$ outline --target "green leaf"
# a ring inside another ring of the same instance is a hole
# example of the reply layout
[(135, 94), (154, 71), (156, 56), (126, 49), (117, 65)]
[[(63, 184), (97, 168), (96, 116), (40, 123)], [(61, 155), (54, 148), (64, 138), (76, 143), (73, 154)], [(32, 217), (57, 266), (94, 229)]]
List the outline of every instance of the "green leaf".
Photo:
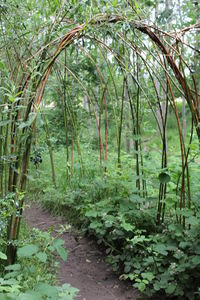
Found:
[(100, 225), (102, 224), (96, 221), (95, 221), (91, 223), (90, 226), (91, 229), (95, 229), (99, 227), (99, 225)]
[(149, 272), (146, 272), (141, 274), (143, 278), (149, 280), (147, 281), (152, 281), (155, 277), (153, 273)]
[(41, 294), (38, 292), (30, 291), (32, 292), (20, 293), (20, 294), (17, 299), (18, 300), (41, 300), (42, 298), (41, 299)]
[(57, 248), (57, 247), (62, 245), (66, 242), (62, 239), (54, 239), (52, 245), (53, 247)]
[(46, 283), (40, 283), (35, 289), (35, 291), (40, 293), (43, 296), (47, 296), (49, 300), (50, 299), (58, 299), (58, 290), (57, 288)]
[(135, 228), (135, 226), (131, 225), (131, 224), (126, 222), (123, 220), (121, 224), (122, 228), (127, 231), (133, 231)]
[(161, 288), (159, 282), (160, 281), (156, 281), (153, 286), (155, 291), (159, 291)]
[(163, 244), (157, 244), (154, 248), (154, 250), (160, 254), (164, 255), (165, 256), (169, 255), (168, 254), (167, 247)]
[(88, 217), (97, 217), (98, 213), (97, 211), (90, 210), (86, 212), (85, 216)]
[(36, 245), (30, 244), (18, 249), (17, 253), (19, 258), (30, 257), (38, 252), (39, 249), (38, 248)]
[(171, 177), (169, 176), (170, 175), (164, 172), (163, 172), (161, 173), (160, 173), (158, 177), (160, 182), (160, 183), (165, 184), (171, 181)]
[(3, 285), (17, 285), (18, 281), (17, 280), (13, 278), (6, 280), (4, 278), (0, 278), (0, 286)]
[(137, 10), (139, 7), (139, 6), (136, 0), (134, 0), (135, 6)]
[(188, 222), (189, 224), (194, 226), (199, 224), (199, 219), (194, 216), (190, 216), (188, 219)]
[(199, 265), (200, 265), (200, 256), (196, 255), (192, 257), (192, 264), (196, 266)]
[(4, 293), (0, 293), (0, 299), (3, 300), (10, 300), (10, 298), (6, 295)]
[(59, 294), (60, 298), (58, 299), (62, 299), (71, 300), (75, 299), (76, 294), (80, 291), (78, 289), (73, 287), (69, 284), (64, 284), (60, 287), (59, 288)]
[(36, 256), (39, 260), (40, 261), (44, 263), (47, 261), (47, 254), (43, 252), (40, 252), (36, 254)]
[(136, 236), (132, 239), (131, 240), (132, 245), (135, 245), (139, 243), (144, 243), (142, 242), (146, 241), (146, 237), (143, 235), (139, 236)]
[(14, 264), (12, 265), (7, 266), (6, 265), (5, 270), (9, 271), (7, 270), (12, 271), (19, 271), (21, 269), (21, 265), (19, 264)]
[(180, 241), (179, 247), (183, 249), (185, 249), (188, 245), (189, 247), (190, 243), (183, 241), (181, 243)]
[(20, 273), (17, 271), (13, 271), (8, 273), (3, 277), (6, 279), (17, 278), (17, 277)]
[(5, 260), (7, 260), (7, 258), (6, 254), (5, 254), (0, 251), (0, 259)]
[(177, 285), (173, 284), (170, 283), (169, 285), (165, 290), (167, 294), (173, 294), (176, 288), (176, 286)]
[(56, 246), (56, 250), (61, 258), (65, 261), (67, 260), (67, 252), (62, 246), (58, 246), (57, 248)]
[(141, 282), (137, 283), (136, 284), (135, 282), (134, 287), (138, 288), (142, 293), (144, 291), (146, 287), (145, 283)]
[(116, 7), (117, 3), (117, 0), (115, 0), (112, 2), (112, 6), (115, 7)]
[(5, 68), (4, 64), (0, 61), (0, 70), (6, 69)]

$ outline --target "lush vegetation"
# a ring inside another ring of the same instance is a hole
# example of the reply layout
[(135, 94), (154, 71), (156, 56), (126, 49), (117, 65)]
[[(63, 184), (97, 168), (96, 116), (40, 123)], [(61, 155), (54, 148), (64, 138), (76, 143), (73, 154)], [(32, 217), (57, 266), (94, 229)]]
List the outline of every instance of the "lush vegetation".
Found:
[(52, 270), (57, 267), (53, 264), (55, 251), (65, 260), (67, 255), (60, 238), (52, 238), (49, 232), (43, 233), (37, 230), (29, 231), (21, 219), (24, 206), (28, 201), (38, 201), (55, 214), (61, 214), (86, 233), (94, 237), (106, 252), (108, 261), (118, 273), (121, 280), (130, 280), (134, 286), (151, 298), (165, 296), (177, 299), (200, 299), (200, 214), (199, 191), (200, 180), (199, 163), (200, 120), (199, 105), (200, 88), (199, 27), (198, 18), (200, 9), (198, 1), (123, 1), (69, 0), (32, 1), (4, 0), (0, 5), (1, 36), (0, 61), (0, 211), (0, 299), (73, 299), (77, 291), (67, 284), (58, 288)]
[[(17, 255), (18, 259), (15, 264), (4, 266), (4, 269), (1, 269), (0, 288), (0, 299), (5, 300), (14, 299), (25, 300), (32, 299), (30, 300), (39, 299), (74, 299), (74, 298), (78, 291), (77, 289), (72, 287), (67, 283), (61, 286), (56, 286), (55, 284), (57, 280), (55, 276), (55, 271), (58, 267), (58, 262), (55, 261), (55, 252), (60, 255), (62, 259), (67, 260), (67, 253), (63, 246), (64, 241), (59, 238), (54, 238), (50, 235), (51, 231), (47, 232), (42, 232), (35, 228), (31, 231), (23, 224), (18, 242), (14, 245), (18, 247)], [(6, 255), (0, 252), (0, 256), (2, 261), (6, 260)], [(1, 238), (1, 245), (5, 246), (5, 242)]]

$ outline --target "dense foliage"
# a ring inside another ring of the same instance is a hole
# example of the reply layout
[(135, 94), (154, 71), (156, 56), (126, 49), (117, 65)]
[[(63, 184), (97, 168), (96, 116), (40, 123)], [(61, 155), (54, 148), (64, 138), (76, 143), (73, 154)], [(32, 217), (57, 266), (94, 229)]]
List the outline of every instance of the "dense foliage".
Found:
[[(67, 260), (67, 253), (63, 246), (64, 241), (59, 238), (53, 238), (51, 234), (53, 228), (46, 232), (42, 232), (35, 228), (31, 231), (23, 224), (19, 240), (15, 243), (18, 248), (17, 253), (18, 259), (16, 263), (11, 265), (1, 264), (0, 287), (0, 299), (7, 300), (15, 299), (13, 300), (55, 299), (64, 299), (73, 300), (78, 291), (77, 289), (72, 287), (67, 283), (60, 286), (55, 286), (55, 282), (57, 281), (55, 272), (58, 268), (59, 263), (55, 259), (55, 251), (63, 260)], [(3, 253), (6, 245), (2, 231), (0, 239), (1, 245), (0, 258), (2, 262), (6, 262), (7, 256)]]
[[(158, 154), (154, 151), (148, 158), (150, 169), (149, 181), (153, 182), (151, 191), (148, 200), (138, 195), (137, 190), (132, 183), (136, 176), (130, 167), (133, 163), (133, 158), (125, 153), (122, 157), (122, 165), (120, 173), (117, 165), (107, 164), (107, 172), (103, 178), (99, 172), (99, 168), (96, 158), (97, 154), (96, 150), (89, 150), (85, 145), (86, 149), (82, 149), (85, 160), (85, 172), (83, 177), (80, 176), (79, 162), (76, 152), (74, 166), (77, 171), (66, 188), (64, 175), (65, 169), (63, 162), (64, 149), (62, 148), (54, 153), (54, 158), (57, 175), (57, 189), (54, 188), (48, 175), (50, 164), (47, 154), (43, 154), (44, 161), (39, 170), (31, 170), (34, 179), (29, 186), (31, 200), (38, 201), (55, 214), (61, 214), (85, 232), (97, 238), (97, 242), (102, 245), (108, 256), (108, 261), (119, 274), (121, 279), (127, 279), (133, 281), (133, 285), (150, 296), (160, 293), (165, 295), (191, 299), (198, 298), (199, 292), (199, 263), (200, 253), (199, 218), (198, 199), (195, 205), (197, 209), (195, 218), (191, 212), (186, 211), (191, 228), (183, 229), (182, 225), (177, 224), (174, 209), (177, 199), (172, 195), (179, 172), (175, 161), (170, 174), (173, 177), (168, 195), (167, 217), (161, 227), (156, 224), (156, 195), (159, 184), (159, 175)], [(112, 161), (117, 159), (116, 155), (112, 152)], [(36, 173), (40, 174), (38, 180)]]

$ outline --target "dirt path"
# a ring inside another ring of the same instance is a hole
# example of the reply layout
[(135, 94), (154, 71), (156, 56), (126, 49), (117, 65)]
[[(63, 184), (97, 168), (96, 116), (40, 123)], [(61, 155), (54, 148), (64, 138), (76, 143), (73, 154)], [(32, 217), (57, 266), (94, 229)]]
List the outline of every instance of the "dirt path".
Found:
[[(59, 271), (58, 278), (60, 284), (69, 283), (80, 290), (79, 295), (75, 298), (78, 300), (123, 300), (128, 299), (135, 300), (138, 296), (138, 292), (124, 282), (120, 281), (114, 273), (109, 265), (106, 264), (104, 255), (96, 246), (95, 242), (85, 237), (77, 237), (77, 234), (74, 229), (71, 229), (62, 235), (62, 239), (64, 239), (66, 248), (69, 252), (68, 258), (66, 262), (61, 261)], [(53, 225), (55, 225), (55, 229), (58, 229), (61, 223), (65, 226), (66, 222), (59, 218), (53, 216), (48, 212), (44, 210), (36, 204), (32, 204), (31, 207), (26, 207), (24, 215), (29, 225), (29, 226), (38, 228), (41, 230), (48, 230)]]

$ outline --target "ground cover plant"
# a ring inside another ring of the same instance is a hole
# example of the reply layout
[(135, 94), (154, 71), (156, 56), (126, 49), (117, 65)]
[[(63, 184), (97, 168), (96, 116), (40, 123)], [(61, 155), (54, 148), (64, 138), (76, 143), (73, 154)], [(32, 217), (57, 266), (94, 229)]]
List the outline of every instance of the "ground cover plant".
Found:
[[(41, 1), (27, 1), (22, 5), (20, 0), (4, 1), (0, 5), (1, 37), (0, 60), (0, 206), (1, 272), (9, 271), (1, 281), (2, 293), (24, 293), (25, 289), (20, 280), (24, 265), (22, 257), (30, 257), (38, 261), (46, 260), (45, 252), (36, 243), (20, 244), (21, 221), (24, 205), (28, 198), (38, 200), (55, 213), (64, 213), (86, 232), (94, 236), (99, 244), (103, 244), (109, 261), (124, 280), (131, 280), (133, 285), (150, 297), (167, 295), (179, 299), (199, 299), (200, 293), (199, 270), (200, 266), (199, 157), (200, 124), (199, 103), (200, 88), (199, 31), (199, 3), (195, 1), (88, 1), (63, 1), (59, 0)], [(25, 279), (28, 288), (33, 288), (31, 277), (35, 278), (38, 271), (30, 268)], [(61, 256), (65, 256), (61, 240), (56, 247), (53, 240), (48, 248), (50, 252), (57, 249)], [(15, 279), (15, 291), (10, 290), (5, 280)], [(57, 295), (60, 289), (52, 288)], [(40, 287), (34, 293), (42, 292)], [(37, 232), (36, 237), (41, 237), (41, 233)]]
[[(5, 300), (17, 299), (21, 300), (30, 299), (64, 299), (73, 300), (78, 291), (78, 290), (66, 283), (61, 286), (54, 285), (57, 281), (55, 272), (58, 268), (58, 262), (55, 258), (55, 252), (64, 260), (67, 260), (67, 253), (63, 246), (64, 241), (59, 238), (53, 238), (51, 234), (52, 228), (47, 232), (42, 232), (36, 228), (29, 230), (25, 222), (22, 225), (19, 240), (15, 243), (18, 248), (17, 253), (17, 260), (15, 264), (9, 265), (5, 264), (7, 257), (5, 253), (5, 247), (1, 248), (0, 256), (2, 264), (1, 263), (0, 282), (0, 299)], [(1, 245), (4, 246), (6, 245), (2, 234), (1, 237)]]
[[(99, 167), (95, 160), (91, 163), (91, 152), (86, 162), (85, 176), (81, 179), (74, 175), (68, 187), (63, 184), (63, 177), (64, 167), (62, 158), (64, 149), (54, 153), (55, 165), (58, 171), (57, 184), (56, 190), (52, 185), (51, 178), (47, 177), (49, 170), (46, 165), (51, 163), (48, 157), (44, 154), (45, 165), (40, 167), (39, 173), (40, 177), (31, 182), (29, 188), (32, 199), (41, 203), (55, 214), (61, 214), (85, 232), (97, 238), (97, 243), (104, 246), (108, 257), (108, 261), (119, 274), (121, 279), (133, 280), (133, 285), (152, 298), (156, 293), (191, 299), (198, 298), (199, 276), (198, 278), (199, 264), (199, 213), (194, 217), (192, 213), (186, 212), (192, 228), (183, 229), (182, 225), (178, 224), (174, 212), (177, 199), (173, 197), (173, 190), (175, 183), (171, 182), (172, 191), (168, 191), (168, 206), (166, 219), (162, 226), (156, 226), (156, 190), (159, 186), (159, 166), (154, 166), (154, 174), (151, 168), (152, 179), (154, 186), (148, 199), (138, 196), (136, 188), (131, 184), (135, 175), (127, 166), (131, 163), (131, 159), (126, 155), (122, 156), (123, 165), (126, 166), (123, 173), (119, 174), (118, 167), (107, 165), (108, 170), (104, 179), (99, 172)], [(98, 156), (97, 152), (92, 150), (92, 157)], [(178, 179), (174, 174), (174, 182)], [(36, 188), (40, 182), (40, 189)]]

